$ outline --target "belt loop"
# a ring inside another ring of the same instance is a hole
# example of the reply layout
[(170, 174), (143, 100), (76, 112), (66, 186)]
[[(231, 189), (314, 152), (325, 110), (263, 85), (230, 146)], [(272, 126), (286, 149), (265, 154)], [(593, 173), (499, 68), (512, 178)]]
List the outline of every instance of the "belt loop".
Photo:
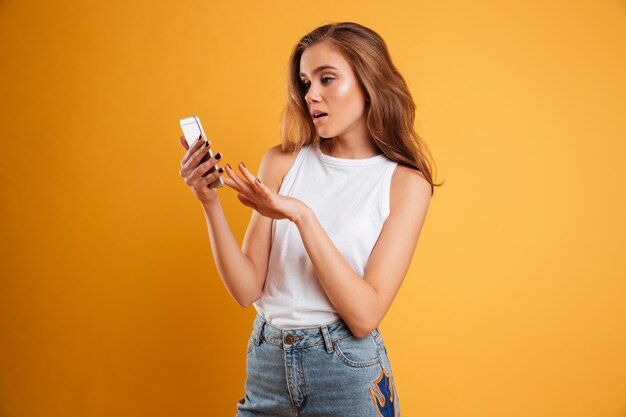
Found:
[(255, 340), (254, 342), (256, 346), (259, 346), (260, 342), (260, 337), (264, 327), (265, 323), (266, 322), (262, 319), (261, 319), (256, 331)]
[(321, 330), (324, 340), (327, 352), (328, 353), (332, 353), (333, 351), (333, 347), (332, 343), (330, 339), (329, 333), (327, 325), (323, 325), (319, 327), (321, 328)]

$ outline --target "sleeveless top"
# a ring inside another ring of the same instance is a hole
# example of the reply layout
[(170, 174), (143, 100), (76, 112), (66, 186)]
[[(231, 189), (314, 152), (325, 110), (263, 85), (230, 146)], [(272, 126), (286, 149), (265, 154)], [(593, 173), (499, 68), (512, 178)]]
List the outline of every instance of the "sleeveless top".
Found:
[[(390, 211), (389, 202), (391, 177), (397, 164), (382, 154), (363, 159), (347, 159), (334, 157), (321, 152), (318, 141), (301, 148), (277, 193), (299, 199), (311, 208), (333, 243), (346, 261), (359, 276), (363, 277), (369, 257)], [(283, 329), (289, 329), (318, 326), (331, 323), (341, 318), (326, 295), (315, 272), (296, 225), (287, 219), (272, 221), (271, 244), (267, 274), (261, 297), (253, 305), (258, 313), (273, 326)]]

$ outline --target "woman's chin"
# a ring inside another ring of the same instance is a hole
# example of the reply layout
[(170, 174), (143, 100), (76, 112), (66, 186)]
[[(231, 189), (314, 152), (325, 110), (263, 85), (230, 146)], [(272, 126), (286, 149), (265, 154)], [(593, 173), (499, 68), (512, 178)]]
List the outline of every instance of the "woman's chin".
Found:
[(329, 138), (333, 137), (332, 134), (327, 128), (323, 127), (316, 127), (316, 131), (321, 138)]

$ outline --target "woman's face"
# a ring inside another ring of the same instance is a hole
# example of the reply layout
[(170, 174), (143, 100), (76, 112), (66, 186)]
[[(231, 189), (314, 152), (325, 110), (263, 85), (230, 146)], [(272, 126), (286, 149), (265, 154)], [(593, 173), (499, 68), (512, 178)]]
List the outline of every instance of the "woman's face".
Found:
[(317, 110), (328, 115), (320, 118), (315, 118), (311, 116), (320, 137), (329, 138), (365, 130), (365, 120), (363, 116), (365, 105), (365, 98), (357, 79), (349, 63), (335, 47), (327, 42), (321, 42), (305, 50), (301, 56), (300, 65), (300, 78), (304, 86), (305, 96), (309, 111)]

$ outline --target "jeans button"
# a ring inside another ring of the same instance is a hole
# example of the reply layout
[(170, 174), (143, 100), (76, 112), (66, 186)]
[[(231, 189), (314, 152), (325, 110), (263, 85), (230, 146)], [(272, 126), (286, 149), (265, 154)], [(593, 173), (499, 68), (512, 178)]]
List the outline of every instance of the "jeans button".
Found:
[(294, 341), (294, 336), (291, 334), (289, 334), (285, 336), (285, 340), (284, 340), (286, 344), (292, 344)]

